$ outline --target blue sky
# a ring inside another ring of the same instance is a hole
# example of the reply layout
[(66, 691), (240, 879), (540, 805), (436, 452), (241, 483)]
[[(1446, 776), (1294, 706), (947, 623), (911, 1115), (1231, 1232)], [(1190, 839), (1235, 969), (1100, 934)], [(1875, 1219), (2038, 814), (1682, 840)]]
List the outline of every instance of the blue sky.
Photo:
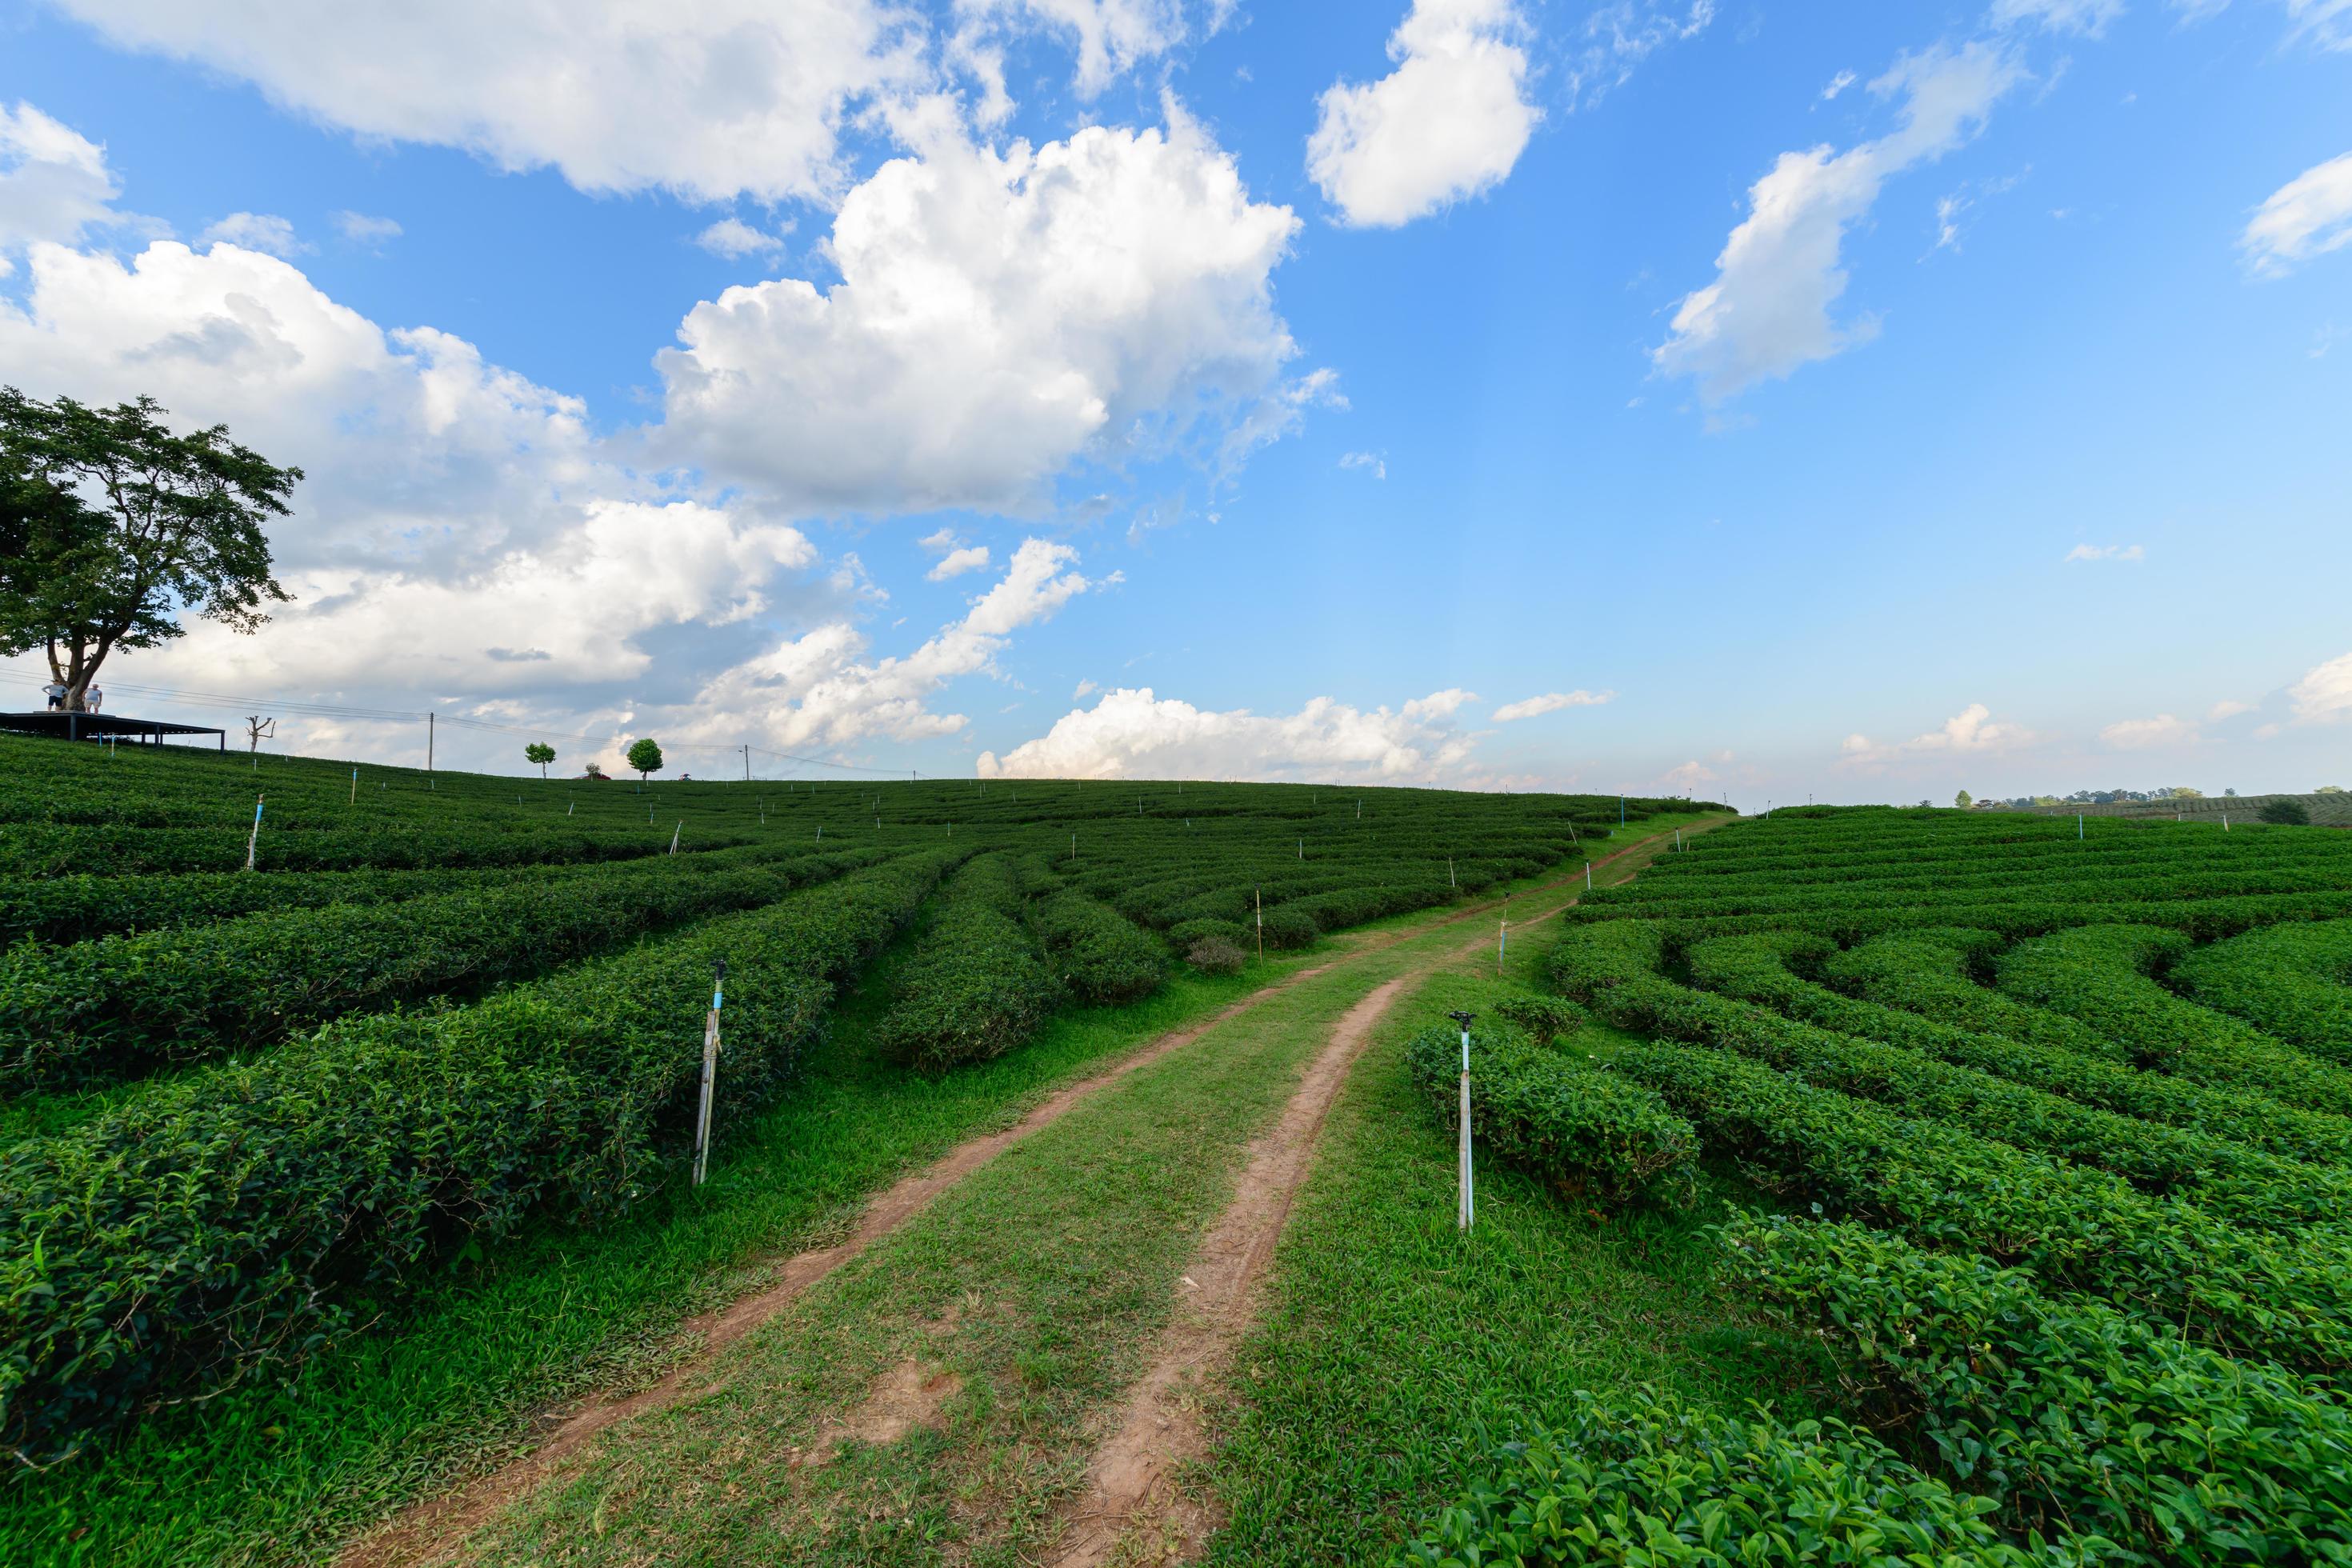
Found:
[[(108, 401), (145, 391), (310, 473), (277, 549), (298, 601), (254, 639), (209, 628), (110, 668), (117, 711), (197, 710), (124, 686), (449, 714), (564, 735), (568, 760), (655, 732), (692, 766), (719, 744), (929, 773), (1203, 773), (1880, 800), (2119, 785), (2295, 790), (2352, 780), (2352, 2), (2004, 0), (1976, 6), (1426, 0), (1341, 7), (1105, 0), (449, 7), (0, 1), (0, 365), (28, 393)], [(304, 749), (412, 761), (416, 726), (289, 713), (279, 731)], [(445, 730), (444, 762), (520, 770), (520, 736)]]

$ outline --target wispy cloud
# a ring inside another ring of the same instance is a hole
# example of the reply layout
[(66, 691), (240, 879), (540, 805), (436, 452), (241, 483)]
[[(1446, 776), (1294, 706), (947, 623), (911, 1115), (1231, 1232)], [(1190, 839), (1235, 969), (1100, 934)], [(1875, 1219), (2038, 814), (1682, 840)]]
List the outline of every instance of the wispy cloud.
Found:
[(1581, 688), (1570, 692), (1552, 692), (1501, 706), (1495, 710), (1493, 716), (1497, 721), (1509, 722), (1535, 717), (1572, 707), (1602, 705), (1612, 700), (1614, 691), (1592, 692)]
[(1374, 479), (1385, 481), (1386, 470), (1384, 458), (1370, 452), (1349, 452), (1341, 457), (1338, 465), (1344, 469), (1370, 469)]
[(2017, 723), (1994, 720), (1986, 705), (1976, 702), (1947, 721), (1941, 728), (1899, 742), (1877, 742), (1858, 732), (1849, 735), (1842, 744), (1839, 767), (1874, 772), (1891, 763), (1949, 754), (1984, 754), (2014, 749), (2032, 742), (2034, 735)]
[[(694, 243), (706, 251), (730, 260), (753, 257), (772, 259), (781, 256), (786, 244), (782, 235), (762, 230), (730, 216), (709, 225), (694, 237)], [(792, 226), (788, 221), (782, 226), (788, 233)]]
[(2240, 237), (2240, 248), (2251, 270), (2259, 277), (2280, 277), (2316, 257), (2352, 244), (2352, 152), (2310, 168), (2271, 195), (2255, 212)]
[(201, 235), (204, 242), (226, 244), (289, 259), (312, 247), (299, 238), (290, 221), (276, 215), (236, 212), (210, 225)]
[(2112, 748), (2132, 750), (2194, 744), (2203, 738), (2196, 723), (2164, 712), (2153, 718), (2121, 721), (2104, 727), (2099, 732), (2100, 741)]
[(389, 217), (367, 215), (346, 209), (332, 214), (334, 226), (343, 238), (354, 244), (379, 249), (383, 243), (403, 235), (403, 225)]
[(2137, 562), (2145, 560), (2145, 553), (2141, 544), (2095, 546), (2083, 542), (2073, 548), (2063, 559), (2066, 563), (2111, 561)]

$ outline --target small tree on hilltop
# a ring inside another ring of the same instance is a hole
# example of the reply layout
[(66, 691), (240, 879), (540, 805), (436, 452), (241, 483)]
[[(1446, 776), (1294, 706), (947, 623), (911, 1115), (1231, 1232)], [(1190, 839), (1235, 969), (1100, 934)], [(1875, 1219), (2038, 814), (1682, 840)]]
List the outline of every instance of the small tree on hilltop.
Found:
[(641, 738), (633, 742), (625, 753), (625, 762), (634, 770), (639, 772), (642, 781), (652, 773), (660, 771), (664, 764), (663, 752), (656, 741), (650, 738)]
[(543, 780), (547, 777), (547, 767), (557, 760), (557, 752), (551, 745), (542, 742), (530, 742), (524, 749), (527, 761), (541, 767)]
[(100, 411), (63, 397), (47, 404), (0, 386), (0, 656), (42, 648), (69, 711), (84, 711), (86, 691), (112, 651), (152, 647), (183, 635), (190, 614), (248, 634), (266, 622), (263, 604), (291, 598), (274, 578), (266, 522), (289, 514), (286, 500), (304, 475), (299, 468), (278, 468), (230, 438), (224, 426), (177, 436), (161, 421), (164, 409), (149, 396)]
[(1962, 788), (1956, 795), (1954, 804), (1956, 808), (1962, 809), (1969, 809), (1973, 804), (1973, 798), (1969, 792)]

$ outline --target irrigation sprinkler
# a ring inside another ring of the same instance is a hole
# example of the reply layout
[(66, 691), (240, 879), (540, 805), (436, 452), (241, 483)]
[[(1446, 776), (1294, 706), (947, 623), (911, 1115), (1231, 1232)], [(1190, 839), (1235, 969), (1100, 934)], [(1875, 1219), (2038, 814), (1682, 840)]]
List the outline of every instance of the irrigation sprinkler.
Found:
[(1591, 863), (1588, 860), (1585, 864), (1585, 877), (1588, 893), (1592, 892)]
[(350, 804), (355, 805), (356, 796), (356, 784), (358, 781), (358, 770), (356, 765), (352, 772), (351, 794)]
[(264, 797), (257, 795), (255, 816), (248, 841), (248, 849), (244, 869), (249, 872), (256, 869), (258, 829), (262, 822), (264, 807)]
[(1507, 945), (1508, 921), (1507, 916), (1508, 900), (1507, 895), (1504, 904), (1504, 913), (1501, 921), (1498, 943), (1497, 972), (1498, 978), (1503, 974)]
[(1262, 888), (1254, 888), (1254, 898), (1255, 905), (1255, 921), (1258, 961), (1263, 963), (1264, 955)]
[(698, 1110), (693, 1163), (693, 1184), (698, 1188), (705, 1181), (715, 1089), (716, 1069), (720, 1039), (719, 1026), (726, 966), (723, 957), (713, 961), (713, 995), (706, 1021)]
[(1459, 1101), (1457, 1227), (1467, 1232), (1474, 1223), (1474, 1186), (1472, 1144), (1470, 1074), (1469, 1068), (1470, 1029), (1475, 1015), (1465, 1011), (1454, 1011), (1446, 1016), (1459, 1026), (1461, 1033), (1461, 1061)]

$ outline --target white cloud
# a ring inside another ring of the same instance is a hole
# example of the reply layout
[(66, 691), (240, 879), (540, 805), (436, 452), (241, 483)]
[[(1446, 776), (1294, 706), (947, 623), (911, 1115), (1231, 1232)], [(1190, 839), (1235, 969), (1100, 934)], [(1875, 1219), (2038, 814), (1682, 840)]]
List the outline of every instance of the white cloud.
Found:
[(2305, 171), (2268, 197), (2248, 223), (2239, 246), (2250, 268), (2259, 276), (2276, 277), (2312, 258), (2352, 243), (2352, 153), (2347, 153)]
[(1344, 469), (1369, 469), (1375, 479), (1384, 481), (1386, 477), (1385, 459), (1376, 454), (1369, 452), (1348, 452), (1339, 458), (1339, 467)]
[(1616, 0), (1595, 9), (1586, 16), (1580, 45), (1572, 49), (1565, 68), (1567, 98), (1573, 107), (1585, 107), (1629, 80), (1642, 62), (1662, 47), (1695, 37), (1707, 27), (1717, 16), (1714, 0)]
[(278, 216), (238, 211), (210, 225), (200, 237), (205, 244), (226, 243), (287, 259), (313, 248), (299, 239), (289, 220)]
[(1879, 743), (1859, 733), (1850, 734), (1841, 745), (1840, 767), (1875, 772), (1892, 763), (1952, 754), (1979, 755), (2008, 751), (2030, 744), (2036, 737), (2015, 723), (1994, 721), (1985, 704), (1975, 703), (1946, 721), (1941, 729), (1899, 742)]
[(972, 571), (985, 569), (991, 564), (991, 551), (986, 545), (958, 547), (950, 550), (926, 574), (927, 579), (933, 582), (943, 581)]
[(2139, 562), (2145, 560), (2145, 551), (2138, 543), (2126, 546), (2114, 545), (2096, 546), (2080, 542), (2063, 558), (2065, 563), (2110, 561), (2126, 562)]
[(825, 197), (845, 183), (836, 157), (839, 129), (859, 108), (894, 100), (928, 84), (919, 32), (908, 16), (883, 0), (698, 0), (693, 5), (576, 5), (556, 0), (318, 6), (300, 0), (242, 0), (196, 7), (176, 0), (61, 0), (61, 5), (118, 45), (192, 60), (251, 82), (279, 105), (358, 136), (461, 147), (509, 170), (553, 165), (577, 188), (597, 193), (667, 188), (692, 199)]
[(37, 241), (71, 243), (87, 228), (112, 220), (110, 205), (119, 191), (118, 182), (107, 165), (103, 149), (27, 102), (18, 101), (13, 110), (0, 103), (0, 277), (14, 269), (7, 254)]
[(1597, 694), (1582, 689), (1568, 692), (1552, 692), (1505, 705), (1496, 710), (1493, 716), (1498, 721), (1509, 722), (1547, 714), (1571, 707), (1603, 705), (1613, 698), (1614, 692), (1604, 691)]
[(2124, 0), (1995, 0), (1990, 17), (1995, 26), (2035, 25), (2051, 31), (2094, 37), (2101, 37), (2106, 26), (2121, 15), (2125, 8)]
[(2352, 652), (2315, 667), (2288, 690), (2296, 721), (2303, 722), (2331, 722), (2352, 716)]
[(1050, 477), (1081, 456), (1113, 461), (1210, 417), (1243, 421), (1267, 398), (1295, 345), (1271, 303), (1271, 271), (1286, 254), (1297, 221), (1287, 208), (1252, 202), (1232, 161), (1171, 102), (1167, 132), (1091, 127), (1035, 149), (1021, 142), (1001, 153), (941, 134), (921, 156), (892, 160), (845, 196), (827, 247), (841, 279), (828, 289), (792, 278), (730, 289), (688, 313), (677, 347), (656, 356), (667, 389), (658, 449), (668, 459), (755, 482), (794, 508), (863, 510), (1035, 507)]
[(978, 760), (980, 776), (1120, 777), (1132, 775), (1276, 779), (1307, 776), (1400, 783), (1432, 782), (1468, 761), (1472, 744), (1427, 698), (1395, 713), (1384, 707), (1366, 711), (1325, 697), (1313, 698), (1293, 715), (1259, 715), (1246, 710), (1208, 710), (1176, 699), (1157, 699), (1151, 689), (1120, 689), (1105, 693), (1092, 709), (1075, 710), (1055, 722), (1047, 734), (1019, 745), (1002, 758), (984, 752)]
[(2130, 750), (2194, 744), (2203, 739), (2197, 724), (2166, 712), (2150, 719), (2122, 721), (2107, 725), (2099, 731), (2099, 740), (2112, 748)]
[(2254, 710), (2256, 704), (2232, 700), (2225, 700), (2213, 705), (2208, 715), (2209, 721), (2217, 722)]
[(336, 211), (333, 221), (338, 231), (345, 239), (356, 244), (376, 247), (403, 234), (403, 227), (397, 221), (388, 217), (366, 215), (347, 209)]
[(1080, 701), (1092, 693), (1099, 689), (1097, 683), (1091, 679), (1082, 679), (1074, 689), (1072, 701)]
[(785, 243), (782, 237), (758, 228), (736, 217), (730, 216), (713, 223), (693, 237), (699, 248), (732, 260), (752, 256), (772, 258), (781, 256)]
[(1389, 76), (1361, 86), (1337, 81), (1318, 100), (1318, 120), (1307, 143), (1307, 172), (1347, 224), (1359, 226), (1397, 226), (1495, 185), (1510, 173), (1541, 113), (1525, 96), (1528, 56), (1514, 41), (1526, 28), (1511, 0), (1417, 0), (1389, 42), (1388, 52), (1398, 67)]
[(1449, 717), (1465, 704), (1478, 700), (1476, 694), (1459, 688), (1449, 688), (1422, 698), (1406, 700), (1400, 710), (1407, 720), (1436, 719)]
[(1820, 97), (1822, 101), (1832, 101), (1859, 79), (1855, 72), (1849, 68), (1838, 72), (1822, 91)]
[(1848, 282), (1839, 257), (1844, 230), (1871, 208), (1886, 179), (1958, 147), (1979, 130), (1995, 101), (2026, 76), (2021, 67), (1998, 45), (1977, 42), (1903, 57), (1868, 89), (1881, 98), (1903, 95), (1899, 126), (1891, 133), (1838, 154), (1826, 145), (1781, 154), (1772, 170), (1750, 187), (1750, 215), (1734, 229), (1717, 259), (1717, 279), (1682, 299), (1668, 340), (1653, 352), (1661, 373), (1696, 379), (1706, 402), (1719, 403), (1762, 381), (1785, 377), (1808, 362), (1828, 358), (1875, 334), (1874, 321), (1840, 324), (1830, 312)]

